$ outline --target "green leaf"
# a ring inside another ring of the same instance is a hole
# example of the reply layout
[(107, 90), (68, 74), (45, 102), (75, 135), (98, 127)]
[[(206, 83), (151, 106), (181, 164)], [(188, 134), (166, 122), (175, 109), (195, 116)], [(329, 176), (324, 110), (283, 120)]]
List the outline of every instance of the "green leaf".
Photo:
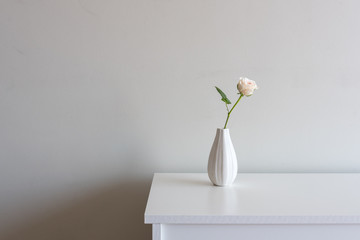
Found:
[(218, 91), (222, 98), (221, 100), (227, 104), (231, 104), (230, 100), (228, 99), (226, 95), (222, 90), (215, 86), (216, 90)]

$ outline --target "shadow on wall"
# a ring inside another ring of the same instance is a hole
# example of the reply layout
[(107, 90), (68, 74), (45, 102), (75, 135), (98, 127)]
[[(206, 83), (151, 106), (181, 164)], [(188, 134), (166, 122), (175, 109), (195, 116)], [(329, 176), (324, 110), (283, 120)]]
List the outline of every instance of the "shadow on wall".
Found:
[(138, 240), (151, 239), (151, 225), (144, 225), (144, 213), (151, 182), (142, 181), (144, 182), (129, 182), (102, 189), (93, 194), (83, 198), (47, 216), (32, 220), (25, 225), (17, 228), (12, 231), (4, 234), (0, 233), (0, 239), (5, 240), (61, 240), (65, 239), (78, 240), (106, 240), (133, 239)]

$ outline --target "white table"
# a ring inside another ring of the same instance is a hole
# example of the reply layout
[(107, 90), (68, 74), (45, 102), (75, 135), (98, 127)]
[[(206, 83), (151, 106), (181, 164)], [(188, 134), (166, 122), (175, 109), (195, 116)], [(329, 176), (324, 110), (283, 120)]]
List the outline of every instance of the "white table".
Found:
[(314, 174), (239, 174), (234, 184), (230, 187), (217, 187), (212, 185), (209, 180), (207, 174), (199, 173), (155, 173), (145, 212), (145, 224), (153, 224), (153, 240), (224, 240), (301, 240), (360, 240), (360, 174), (334, 174), (330, 173)]

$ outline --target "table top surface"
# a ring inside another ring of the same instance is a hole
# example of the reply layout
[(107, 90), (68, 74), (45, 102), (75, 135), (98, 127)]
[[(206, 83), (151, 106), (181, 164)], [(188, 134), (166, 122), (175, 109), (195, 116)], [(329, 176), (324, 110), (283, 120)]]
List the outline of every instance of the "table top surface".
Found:
[(202, 224), (360, 224), (360, 174), (326, 173), (298, 173), (290, 174), (286, 173), (274, 174), (261, 173), (257, 174), (247, 173), (238, 175), (233, 185), (229, 187), (219, 187), (212, 185), (206, 173), (155, 173), (145, 212), (145, 223)]

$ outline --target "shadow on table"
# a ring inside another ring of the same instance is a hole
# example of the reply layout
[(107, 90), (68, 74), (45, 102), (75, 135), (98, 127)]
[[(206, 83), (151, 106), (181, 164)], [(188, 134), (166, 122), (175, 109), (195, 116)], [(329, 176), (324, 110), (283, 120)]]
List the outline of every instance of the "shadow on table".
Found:
[(149, 181), (141, 182), (128, 182), (102, 189), (67, 206), (61, 209), (57, 209), (51, 214), (28, 221), (25, 225), (13, 228), (11, 232), (4, 233), (0, 233), (0, 240), (76, 240), (108, 240), (131, 239), (138, 240), (151, 239), (151, 225), (144, 225), (144, 213), (151, 182)]

